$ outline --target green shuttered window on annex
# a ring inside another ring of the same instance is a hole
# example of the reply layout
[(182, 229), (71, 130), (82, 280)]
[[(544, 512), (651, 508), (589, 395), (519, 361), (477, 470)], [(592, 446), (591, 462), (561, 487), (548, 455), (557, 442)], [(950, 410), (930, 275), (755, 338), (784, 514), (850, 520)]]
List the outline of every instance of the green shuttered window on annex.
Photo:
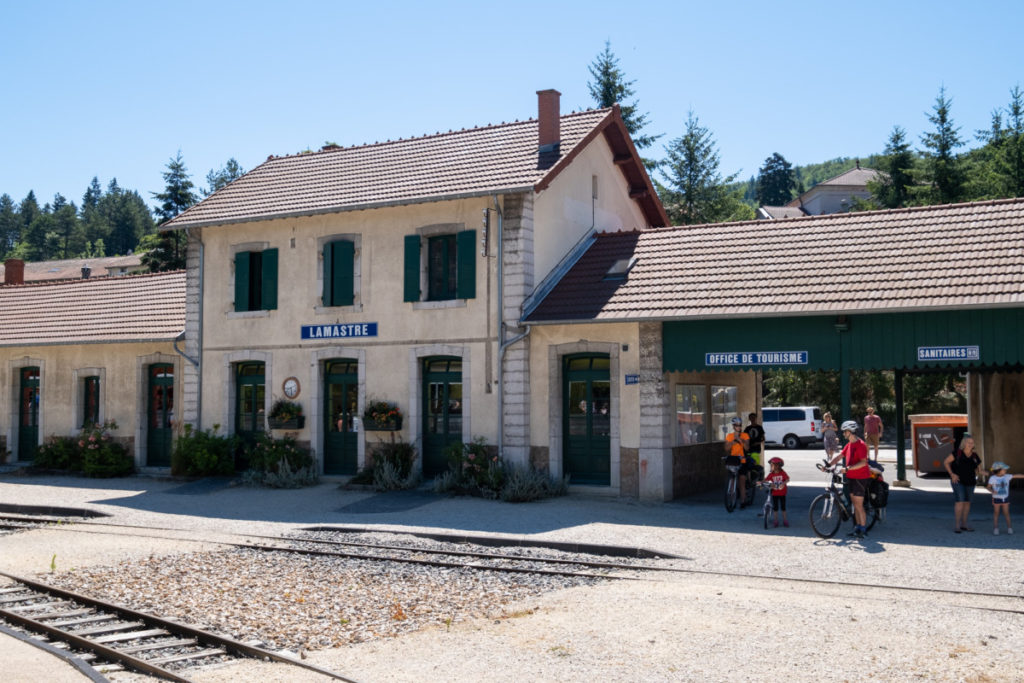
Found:
[[(715, 369), (754, 369), (776, 367), (811, 370), (831, 370), (840, 369), (869, 370), (953, 367), (989, 367), (1014, 366), (1024, 363), (1024, 308), (944, 310), (845, 316), (845, 330), (837, 316), (814, 316), (794, 318), (764, 318), (665, 322), (663, 332), (664, 371), (695, 371)], [(807, 351), (807, 365), (748, 365), (708, 366), (705, 361), (707, 353), (758, 352), (784, 352)], [(918, 359), (918, 349), (931, 347), (977, 347), (978, 359)]]

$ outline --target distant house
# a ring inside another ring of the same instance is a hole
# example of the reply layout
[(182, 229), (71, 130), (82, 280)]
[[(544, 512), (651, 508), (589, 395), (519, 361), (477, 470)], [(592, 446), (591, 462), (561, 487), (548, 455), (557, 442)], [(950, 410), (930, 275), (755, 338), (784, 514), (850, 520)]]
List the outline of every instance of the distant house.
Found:
[(819, 183), (784, 206), (761, 206), (757, 212), (757, 218), (764, 220), (791, 218), (812, 215), (823, 215), (848, 212), (856, 199), (867, 200), (871, 195), (866, 183), (875, 179), (880, 173), (875, 169), (861, 168), (858, 160), (855, 168)]
[[(67, 280), (91, 277), (104, 277), (140, 273), (145, 271), (141, 261), (142, 253), (121, 256), (87, 258), (34, 262), (23, 262), (17, 259), (9, 259), (0, 266), (0, 281), (9, 284), (16, 284), (46, 281)], [(8, 263), (13, 268), (12, 272), (8, 273)]]

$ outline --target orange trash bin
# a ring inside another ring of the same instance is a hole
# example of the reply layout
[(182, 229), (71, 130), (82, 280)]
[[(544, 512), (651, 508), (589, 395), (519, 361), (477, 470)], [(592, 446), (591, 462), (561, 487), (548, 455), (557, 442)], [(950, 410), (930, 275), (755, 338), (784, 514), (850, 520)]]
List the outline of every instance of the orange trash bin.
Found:
[(909, 416), (911, 427), (913, 459), (915, 472), (919, 474), (945, 473), (944, 461), (958, 445), (962, 435), (968, 431), (968, 416), (964, 414), (923, 414)]

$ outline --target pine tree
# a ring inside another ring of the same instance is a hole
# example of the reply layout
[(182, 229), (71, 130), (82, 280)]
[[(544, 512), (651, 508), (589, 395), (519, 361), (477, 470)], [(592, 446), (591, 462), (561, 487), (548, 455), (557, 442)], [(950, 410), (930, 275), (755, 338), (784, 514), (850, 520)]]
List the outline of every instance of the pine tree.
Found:
[(19, 239), (21, 229), (20, 222), (13, 200), (9, 194), (3, 193), (0, 197), (0, 259), (5, 258)]
[(232, 156), (219, 170), (210, 170), (206, 177), (208, 187), (203, 192), (204, 197), (212, 194), (221, 188), (244, 175), (245, 171)]
[(66, 259), (78, 256), (85, 247), (85, 236), (77, 216), (77, 210), (73, 203), (69, 203), (60, 193), (55, 195), (53, 206), (53, 238), (47, 241), (47, 250), (49, 257), (54, 258)]
[(868, 187), (878, 204), (885, 208), (900, 208), (909, 204), (910, 190), (914, 183), (912, 172), (914, 160), (914, 155), (906, 138), (905, 130), (897, 125), (893, 129), (886, 146), (883, 160), (878, 170), (882, 172), (878, 179), (868, 182)]
[(1002, 179), (1003, 189), (1003, 196), (1014, 197), (1024, 197), (1024, 95), (1018, 85), (1011, 90), (1011, 100), (1006, 110), (1007, 116), (1007, 126), (1003, 129), (1004, 135), (1001, 147), (997, 155), (997, 172)]
[(926, 159), (933, 190), (933, 198), (940, 204), (954, 203), (963, 200), (965, 193), (965, 177), (960, 161), (955, 151), (964, 144), (959, 135), (959, 128), (955, 126), (950, 115), (952, 100), (946, 97), (945, 89), (943, 85), (933, 107), (933, 114), (928, 116), (928, 120), (935, 126), (935, 131), (922, 135), (922, 142), (926, 148), (923, 153)]
[(176, 158), (170, 160), (163, 175), (166, 185), (163, 193), (153, 193), (153, 197), (161, 202), (156, 212), (162, 223), (168, 221), (196, 203), (198, 199), (194, 191), (194, 187), (179, 149)]
[(683, 136), (671, 141), (666, 148), (667, 158), (661, 165), (661, 174), (667, 184), (662, 191), (665, 207), (674, 224), (686, 224), (709, 223), (738, 219), (746, 216), (750, 209), (741, 203), (738, 192), (730, 192), (725, 186), (735, 180), (736, 174), (723, 178), (719, 171), (720, 159), (716, 144), (710, 131), (699, 124), (699, 119), (690, 110), (686, 123), (686, 130)]
[[(610, 41), (606, 41), (604, 51), (598, 55), (589, 67), (589, 71), (594, 80), (588, 83), (589, 92), (598, 107), (603, 108), (619, 103), (622, 118), (635, 146), (640, 150), (648, 149), (662, 135), (646, 135), (641, 132), (647, 124), (648, 113), (638, 114), (638, 101), (627, 102), (635, 93), (633, 87), (635, 80), (628, 82), (619, 66), (619, 60), (610, 49)], [(651, 169), (657, 163), (645, 160), (645, 164)]]
[(790, 164), (783, 156), (776, 152), (766, 159), (758, 173), (756, 197), (757, 203), (762, 206), (783, 206), (792, 199), (795, 186), (794, 173)]
[[(197, 197), (193, 190), (194, 186), (188, 174), (179, 149), (176, 158), (169, 162), (163, 176), (166, 184), (165, 191), (161, 193), (153, 193), (153, 197), (161, 201), (161, 205), (155, 210), (162, 224), (170, 220), (197, 202)], [(185, 268), (185, 234), (178, 230), (168, 230), (159, 232), (159, 239), (156, 247), (148, 251), (143, 257), (142, 262), (152, 271), (161, 271)]]

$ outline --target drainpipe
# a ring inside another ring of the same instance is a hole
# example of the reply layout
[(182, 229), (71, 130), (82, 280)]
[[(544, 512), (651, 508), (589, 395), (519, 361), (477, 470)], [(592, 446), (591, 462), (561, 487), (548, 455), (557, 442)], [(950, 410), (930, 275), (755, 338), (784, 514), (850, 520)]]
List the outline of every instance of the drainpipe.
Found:
[(197, 374), (197, 384), (196, 389), (197, 403), (196, 431), (202, 431), (202, 360), (203, 342), (204, 280), (205, 246), (196, 228), (197, 241), (199, 245), (199, 263), (198, 328), (196, 333), (197, 341), (198, 355), (197, 359), (191, 357), (178, 348), (178, 343), (185, 337), (186, 331), (184, 330), (174, 339), (173, 349), (196, 368)]
[(505, 325), (503, 319), (504, 293), (503, 288), (503, 216), (497, 194), (493, 195), (494, 209), (498, 218), (497, 242), (498, 246), (497, 281), (499, 350), (497, 363), (498, 379), (498, 441), (497, 445), (499, 457), (503, 457), (504, 451), (504, 411), (503, 360), (507, 348), (528, 336), (531, 329), (528, 324), (524, 331), (511, 339), (505, 340)]

